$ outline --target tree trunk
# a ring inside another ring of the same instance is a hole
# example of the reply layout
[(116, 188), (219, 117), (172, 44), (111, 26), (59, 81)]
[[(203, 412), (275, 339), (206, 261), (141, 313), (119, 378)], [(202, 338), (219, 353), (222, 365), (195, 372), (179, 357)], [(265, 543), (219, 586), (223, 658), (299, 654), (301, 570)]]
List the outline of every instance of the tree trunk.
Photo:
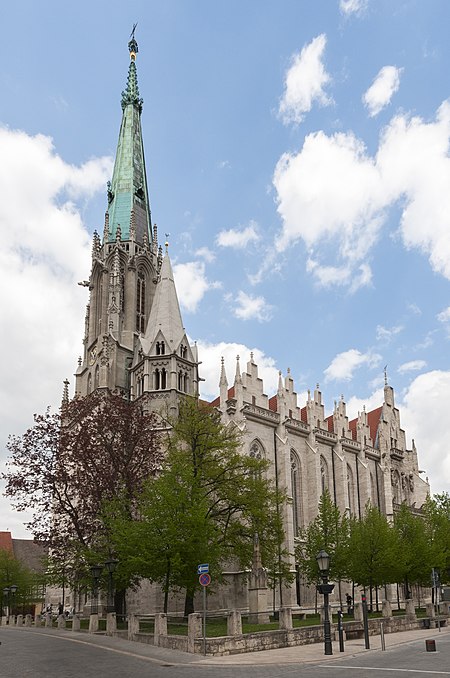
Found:
[(186, 591), (185, 602), (184, 616), (187, 618), (189, 614), (193, 613), (194, 611), (194, 595), (193, 591)]
[(168, 604), (169, 588), (170, 580), (171, 564), (169, 558), (167, 561), (166, 578), (165, 577), (164, 591), (164, 608), (163, 612), (167, 614), (168, 610)]

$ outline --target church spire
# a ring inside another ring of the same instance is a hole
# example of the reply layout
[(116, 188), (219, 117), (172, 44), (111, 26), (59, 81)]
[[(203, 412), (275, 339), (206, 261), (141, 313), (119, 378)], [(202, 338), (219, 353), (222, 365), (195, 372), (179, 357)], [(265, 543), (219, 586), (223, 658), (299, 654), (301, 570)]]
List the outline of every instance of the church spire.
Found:
[(168, 354), (177, 350), (185, 334), (175, 285), (173, 272), (169, 256), (167, 252), (168, 243), (166, 243), (166, 254), (163, 259), (160, 274), (160, 278), (157, 285), (148, 323), (143, 343), (147, 352), (157, 337), (160, 332), (168, 344)]
[(126, 88), (122, 93), (121, 104), (123, 113), (112, 180), (108, 185), (108, 206), (107, 210), (108, 218), (108, 242), (115, 242), (118, 225), (120, 224), (123, 242), (130, 240), (130, 231), (134, 231), (136, 242), (142, 246), (145, 239), (152, 242), (152, 230), (150, 206), (149, 202), (141, 125), (141, 116), (143, 101), (140, 97), (137, 77), (136, 58), (138, 51), (138, 45), (134, 35), (136, 24), (132, 32), (128, 46), (130, 58)]

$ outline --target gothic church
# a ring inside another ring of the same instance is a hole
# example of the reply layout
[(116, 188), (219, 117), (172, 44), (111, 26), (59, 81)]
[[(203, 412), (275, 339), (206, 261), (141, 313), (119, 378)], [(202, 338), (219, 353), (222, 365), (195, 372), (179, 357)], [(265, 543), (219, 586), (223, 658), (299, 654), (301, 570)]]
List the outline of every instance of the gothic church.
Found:
[[(133, 399), (146, 397), (155, 411), (165, 407), (176, 413), (178, 399), (184, 394), (199, 394), (199, 359), (196, 346), (190, 345), (183, 325), (168, 250), (158, 245), (157, 228), (152, 224), (145, 165), (141, 124), (142, 99), (139, 94), (136, 66), (138, 46), (133, 36), (129, 43), (130, 61), (126, 87), (122, 95), (122, 119), (112, 180), (108, 185), (108, 202), (102, 238), (95, 232), (93, 237), (91, 274), (88, 283), (90, 295), (86, 312), (83, 355), (76, 371), (76, 394), (85, 395), (98, 388), (118, 389)], [(341, 511), (361, 517), (368, 500), (390, 518), (401, 501), (420, 509), (429, 491), (429, 484), (420, 476), (416, 448), (407, 449), (405, 432), (401, 427), (399, 410), (395, 406), (393, 389), (385, 378), (384, 401), (372, 412), (361, 411), (357, 418), (349, 421), (343, 400), (337, 403), (332, 414), (326, 417), (318, 385), (303, 405), (298, 404), (292, 375), (280, 376), (277, 393), (267, 396), (256, 364), (251, 354), (243, 371), (237, 358), (234, 380), (230, 386), (222, 363), (218, 397), (211, 403), (221, 411), (225, 422), (233, 422), (244, 432), (243, 454), (261, 455), (270, 462), (271, 472), (281, 486), (287, 488), (289, 501), (284, 511), (287, 550), (292, 553), (300, 529), (316, 517), (320, 494), (327, 488)], [(218, 594), (214, 605), (219, 608), (234, 606), (244, 608), (248, 605), (247, 589), (235, 583)], [(277, 593), (283, 606), (311, 605), (311, 594), (297, 576), (297, 585)], [(161, 611), (159, 595), (153, 591), (149, 599), (154, 612)], [(139, 600), (130, 598), (129, 611), (138, 611)], [(239, 580), (239, 572), (226, 575), (232, 580)], [(229, 601), (230, 591), (234, 591), (235, 601)]]

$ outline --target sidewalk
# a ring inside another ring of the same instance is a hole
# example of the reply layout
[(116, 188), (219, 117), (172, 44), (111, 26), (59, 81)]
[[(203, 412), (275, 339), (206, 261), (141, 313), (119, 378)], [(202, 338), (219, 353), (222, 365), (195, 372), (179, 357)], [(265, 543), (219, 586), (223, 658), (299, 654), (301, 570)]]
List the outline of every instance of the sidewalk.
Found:
[[(216, 657), (204, 657), (198, 660), (205, 665), (222, 665), (226, 666), (237, 665), (252, 665), (275, 664), (326, 662), (353, 656), (365, 652), (381, 652), (381, 640), (380, 635), (370, 636), (370, 649), (366, 651), (364, 639), (356, 639), (345, 642), (345, 652), (339, 652), (339, 642), (333, 642), (333, 655), (324, 655), (324, 644), (320, 643), (241, 654)], [(425, 651), (425, 639), (435, 639), (437, 651), (439, 648), (439, 638), (450, 635), (450, 627), (443, 627), (439, 633), (439, 629), (421, 629), (388, 634), (384, 635), (386, 650), (398, 645), (410, 643), (422, 639)]]
[[(150, 662), (166, 666), (177, 666), (198, 664), (204, 666), (246, 666), (296, 664), (335, 661), (364, 653), (381, 652), (381, 640), (379, 635), (370, 637), (370, 650), (365, 649), (364, 639), (345, 641), (345, 651), (340, 653), (338, 642), (333, 642), (333, 655), (325, 656), (323, 643), (318, 643), (263, 651), (213, 657), (196, 654), (191, 654), (103, 635), (89, 634), (42, 627), (37, 629), (32, 627), (21, 627), (20, 632), (25, 634), (29, 633), (50, 635), (59, 640), (99, 646), (107, 651), (139, 657)], [(438, 652), (440, 638), (448, 638), (450, 634), (450, 627), (443, 627), (440, 632), (436, 629), (424, 629), (394, 633), (385, 635), (386, 650), (402, 644), (422, 641), (425, 653), (425, 639), (435, 639)], [(3, 632), (8, 633), (9, 627), (0, 627), (0, 641)], [(18, 630), (16, 626), (10, 630)]]

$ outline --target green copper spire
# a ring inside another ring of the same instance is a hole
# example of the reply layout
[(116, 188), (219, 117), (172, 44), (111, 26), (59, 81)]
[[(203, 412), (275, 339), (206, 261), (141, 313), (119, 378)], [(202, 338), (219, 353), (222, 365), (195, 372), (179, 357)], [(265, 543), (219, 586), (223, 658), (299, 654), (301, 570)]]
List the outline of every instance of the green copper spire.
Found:
[(108, 238), (109, 242), (115, 241), (119, 225), (121, 240), (129, 240), (134, 237), (137, 242), (142, 244), (145, 240), (152, 241), (151, 217), (148, 193), (141, 125), (141, 115), (143, 102), (139, 95), (136, 65), (135, 61), (138, 50), (138, 44), (134, 37), (135, 25), (128, 46), (130, 54), (130, 62), (126, 88), (122, 93), (121, 102), (123, 113), (112, 180), (108, 185), (108, 208), (109, 230)]

